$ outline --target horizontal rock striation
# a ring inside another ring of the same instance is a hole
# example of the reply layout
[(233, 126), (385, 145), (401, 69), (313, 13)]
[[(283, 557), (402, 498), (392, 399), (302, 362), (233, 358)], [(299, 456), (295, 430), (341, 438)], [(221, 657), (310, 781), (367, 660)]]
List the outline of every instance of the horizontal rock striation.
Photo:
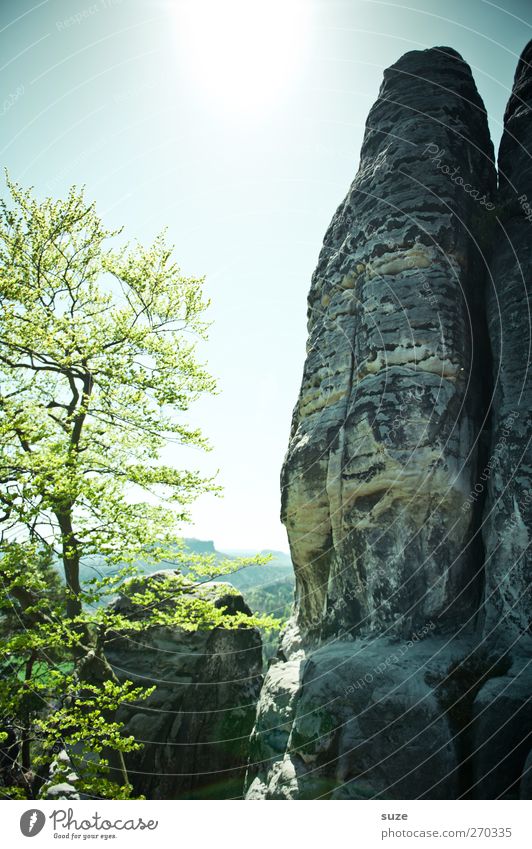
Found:
[(479, 547), (472, 543), (477, 516), (461, 508), (475, 482), (478, 434), (484, 414), (484, 402), (476, 377), (479, 367), (477, 307), (483, 296), (484, 266), (478, 223), (495, 187), (495, 173), (485, 111), (469, 69), (459, 55), (447, 47), (407, 54), (386, 71), (379, 96), (368, 117), (358, 174), (327, 231), (309, 294), (307, 358), (282, 475), (282, 517), (287, 529), (296, 576), (297, 616), (302, 631), (326, 634), (375, 632), (383, 629), (405, 635), (433, 619), (442, 627), (468, 620), (477, 603), (471, 567)]

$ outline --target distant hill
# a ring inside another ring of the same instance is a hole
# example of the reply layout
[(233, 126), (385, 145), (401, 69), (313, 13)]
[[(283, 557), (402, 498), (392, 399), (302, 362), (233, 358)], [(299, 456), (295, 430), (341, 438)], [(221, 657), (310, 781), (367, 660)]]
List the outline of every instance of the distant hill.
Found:
[(184, 542), (187, 548), (195, 553), (202, 554), (208, 554), (217, 553), (214, 544), (213, 540), (201, 540), (194, 538), (184, 538)]
[(263, 566), (248, 566), (232, 573), (215, 579), (216, 583), (222, 581), (231, 583), (235, 588), (243, 592), (248, 589), (257, 587), (268, 586), (281, 580), (294, 583), (294, 576), (292, 562), (290, 556), (283, 552), (272, 550), (258, 551), (230, 549), (225, 552), (217, 551), (212, 541), (205, 541), (192, 538), (185, 538), (184, 542), (191, 551), (199, 554), (206, 553), (210, 554), (215, 553), (217, 561), (253, 556), (257, 554), (264, 555), (272, 555), (269, 563)]
[[(216, 582), (226, 582), (231, 584), (242, 593), (253, 613), (270, 615), (285, 620), (290, 614), (294, 593), (294, 573), (291, 558), (287, 553), (274, 550), (251, 551), (230, 549), (226, 552), (217, 551), (212, 540), (201, 540), (193, 538), (184, 538), (185, 547), (195, 554), (214, 554), (217, 562), (255, 555), (271, 555), (271, 559), (265, 566), (249, 566), (215, 579)], [(109, 574), (109, 569), (102, 569), (102, 561), (99, 557), (86, 558), (80, 569), (80, 576), (82, 585), (92, 578)], [(264, 658), (266, 662), (277, 651), (278, 632), (265, 633), (263, 635)], [(154, 565), (140, 561), (136, 565), (141, 573), (147, 574), (167, 568), (172, 568), (170, 562)]]
[[(262, 555), (271, 555), (271, 559), (265, 566), (249, 566), (216, 579), (217, 582), (229, 582), (242, 593), (253, 613), (271, 615), (284, 621), (290, 616), (293, 602), (295, 581), (293, 566), (290, 556), (284, 552), (273, 550), (257, 551), (230, 549), (226, 552), (220, 552), (216, 550), (212, 541), (204, 541), (193, 539), (185, 539), (188, 548), (195, 553), (216, 553), (216, 560), (253, 556), (258, 553)], [(279, 632), (264, 632), (262, 636), (263, 646), (263, 654), (265, 662), (277, 652)]]
[[(224, 552), (216, 550), (213, 540), (201, 540), (193, 538), (184, 538), (185, 547), (195, 554), (215, 554), (216, 561), (236, 559), (245, 556), (252, 556), (258, 553), (262, 555), (272, 555), (269, 563), (263, 566), (247, 566), (227, 575), (216, 578), (216, 582), (229, 582), (237, 589), (243, 592), (252, 588), (267, 587), (281, 581), (290, 585), (294, 585), (294, 577), (293, 568), (290, 556), (284, 552), (273, 550), (264, 550), (260, 552), (245, 550), (231, 550)], [(102, 570), (102, 560), (97, 557), (85, 558), (80, 570), (80, 576), (82, 583), (100, 575), (109, 574), (108, 569)], [(166, 568), (171, 568), (171, 563), (164, 563), (155, 565), (139, 561), (136, 565), (140, 572), (146, 574)]]

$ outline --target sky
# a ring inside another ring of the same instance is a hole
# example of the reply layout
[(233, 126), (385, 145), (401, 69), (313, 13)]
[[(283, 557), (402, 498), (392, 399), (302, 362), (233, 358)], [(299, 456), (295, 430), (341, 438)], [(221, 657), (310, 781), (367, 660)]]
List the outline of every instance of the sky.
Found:
[(190, 410), (189, 421), (202, 428), (214, 447), (209, 455), (177, 446), (164, 459), (210, 474), (218, 470), (225, 497), (204, 496), (193, 508), (193, 525), (183, 528), (184, 535), (213, 540), (219, 549), (288, 549), (286, 534), (279, 520), (279, 475), (300, 383), (305, 354), (307, 293), (325, 230), (356, 172), (366, 116), (378, 93), (383, 71), (406, 51), (445, 44), (457, 49), (471, 66), (488, 111), (493, 142), (499, 144), (502, 118), (519, 54), (532, 35), (532, 4), (527, 0), (444, 0), (410, 0), (406, 4), (387, 0), (99, 0), (0, 0), (2, 164), (16, 181), (35, 188), (37, 196), (63, 196), (71, 184), (83, 185), (108, 227), (122, 226), (129, 237), (147, 243), (165, 226), (184, 274), (205, 277), (213, 327), (200, 353), (219, 380), (219, 395), (202, 399)]

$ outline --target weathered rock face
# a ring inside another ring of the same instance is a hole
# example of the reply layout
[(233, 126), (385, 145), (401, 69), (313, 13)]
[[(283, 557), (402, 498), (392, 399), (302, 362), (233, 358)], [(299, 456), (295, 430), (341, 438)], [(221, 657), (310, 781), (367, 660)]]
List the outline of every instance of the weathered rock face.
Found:
[(396, 640), (384, 637), (331, 640), (319, 648), (295, 651), (288, 660), (278, 659), (269, 669), (260, 698), (256, 724), (251, 739), (247, 787), (247, 799), (381, 799), (528, 798), (530, 783), (526, 762), (531, 740), (530, 659), (522, 656), (504, 657), (466, 639), (446, 640), (428, 629), (415, 633), (410, 640)]
[[(532, 130), (530, 66), (521, 60), (509, 106), (499, 162), (509, 177), (499, 199), (485, 113), (467, 65), (448, 47), (407, 54), (385, 74), (379, 97), (368, 118), (359, 172), (328, 230), (309, 294), (309, 340), (303, 379), (282, 474), (282, 508), (296, 572), (296, 609), (262, 689), (251, 745), (247, 799), (337, 798), (524, 798), (529, 791), (531, 655), (528, 636), (526, 551), (530, 536), (531, 480), (529, 441), (532, 428), (530, 383), (524, 388), (530, 328), (528, 290), (532, 251), (531, 226), (513, 200), (516, 181), (532, 200)], [(511, 239), (495, 237), (501, 204)]]
[[(237, 798), (242, 796), (249, 737), (262, 681), (262, 655), (260, 635), (255, 629), (243, 628), (232, 630), (217, 628), (212, 631), (183, 632), (176, 629), (157, 627), (143, 633), (113, 640), (106, 649), (106, 654), (118, 677), (146, 686), (157, 685), (155, 692), (145, 701), (120, 712), (119, 717), (126, 722), (126, 731), (145, 744), (140, 752), (127, 756), (128, 771), (136, 792), (153, 799)], [(201, 589), (213, 598), (217, 607), (227, 607), (227, 613), (250, 612), (240, 595), (226, 585), (220, 584)], [(162, 572), (140, 580), (144, 588), (161, 578), (167, 579), (172, 573)], [(132, 616), (133, 610), (126, 597), (118, 601), (118, 609)]]
[(358, 174), (327, 231), (309, 295), (308, 350), (300, 396), (294, 414), (290, 442), (282, 473), (282, 516), (286, 525), (296, 574), (297, 618), (303, 631), (365, 633), (383, 629), (405, 635), (434, 618), (440, 627), (468, 619), (478, 602), (469, 582), (478, 546), (467, 546), (476, 529), (474, 513), (460, 509), (475, 483), (478, 432), (484, 413), (475, 357), (477, 306), (483, 295), (484, 266), (473, 221), (483, 207), (450, 176), (459, 176), (488, 203), (495, 186), (493, 155), (484, 108), (467, 65), (448, 47), (407, 54), (386, 72), (379, 96), (369, 115)]
[(437, 645), (432, 639), (403, 653), (404, 646), (387, 638), (332, 642), (315, 651), (271, 666), (260, 698), (258, 718), (251, 741), (247, 799), (329, 798), (336, 799), (398, 798), (447, 798), (450, 787), (453, 795), (458, 795), (458, 762), (452, 742), (452, 730), (441, 710), (433, 689), (426, 681), (427, 663), (440, 667), (450, 660), (444, 643)]
[(532, 633), (532, 607), (530, 587), (532, 570), (532, 456), (531, 433), (532, 409), (532, 313), (532, 41), (524, 51), (517, 69), (513, 91), (505, 113), (504, 130), (499, 153), (500, 190), (498, 202), (500, 223), (497, 227), (487, 304), (489, 333), (493, 348), (494, 376), (492, 456), (497, 459), (488, 483), (489, 492), (484, 521), (486, 556), (486, 634), (491, 637), (495, 635), (508, 645), (530, 640)]

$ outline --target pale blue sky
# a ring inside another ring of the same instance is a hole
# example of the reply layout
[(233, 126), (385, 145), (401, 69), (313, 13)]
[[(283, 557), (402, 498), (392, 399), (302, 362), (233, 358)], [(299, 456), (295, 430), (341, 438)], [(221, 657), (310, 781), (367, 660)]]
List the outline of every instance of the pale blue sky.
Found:
[(206, 276), (214, 324), (205, 354), (220, 383), (221, 395), (199, 402), (189, 417), (210, 436), (215, 451), (205, 456), (178, 451), (174, 462), (221, 470), (225, 499), (204, 498), (194, 510), (195, 524), (185, 534), (214, 539), (219, 548), (288, 548), (279, 518), (279, 474), (304, 361), (307, 290), (326, 226), (356, 172), (365, 118), (377, 94), (384, 68), (409, 49), (448, 44), (461, 52), (472, 68), (488, 110), (495, 144), (500, 137), (502, 117), (518, 55), (532, 35), (532, 5), (526, 0), (503, 0), (500, 5), (482, 0), (412, 0), (405, 4), (372, 0), (216, 0), (95, 0), (0, 0), (2, 161), (15, 179), (43, 194), (62, 195), (71, 183), (83, 183), (109, 226), (124, 224), (128, 235), (147, 241), (166, 224), (185, 273)]

